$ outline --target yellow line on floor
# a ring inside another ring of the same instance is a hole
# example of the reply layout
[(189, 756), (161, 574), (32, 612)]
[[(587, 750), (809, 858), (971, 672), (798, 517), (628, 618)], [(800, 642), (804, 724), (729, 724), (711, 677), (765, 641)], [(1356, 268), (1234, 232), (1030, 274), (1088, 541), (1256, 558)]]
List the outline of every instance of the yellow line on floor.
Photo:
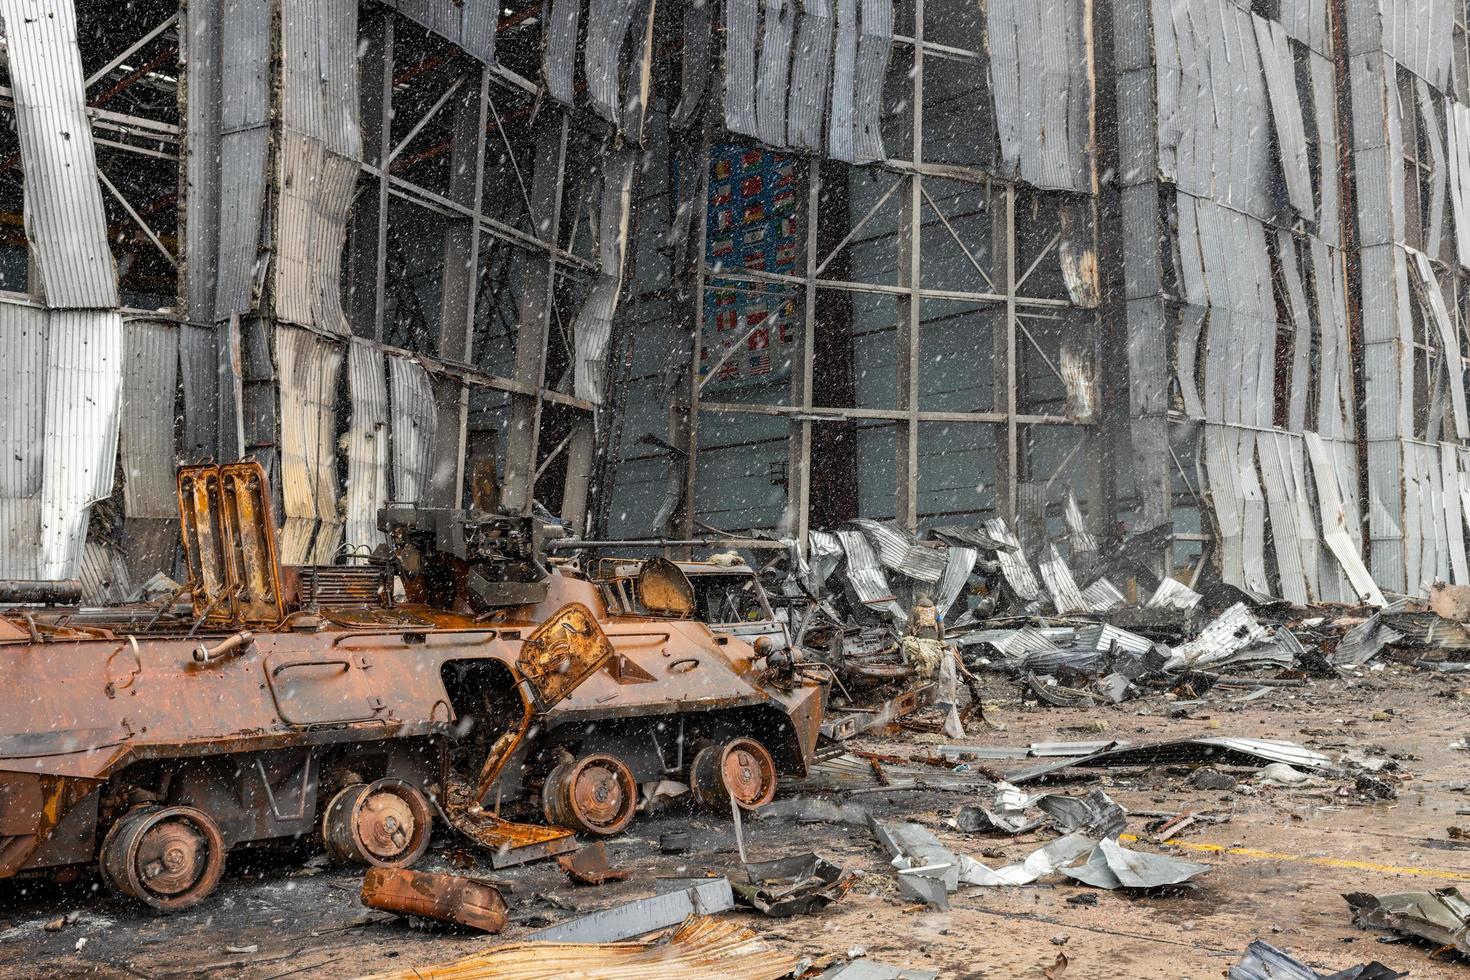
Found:
[[(1170, 846), (1192, 851), (1224, 854), (1264, 860), (1303, 862), (1328, 867), (1435, 878), (1456, 881), (1470, 881), (1470, 872), (1443, 869), (1388, 865), (1371, 862), (1336, 858), (1308, 856), (1208, 843), (1170, 842)], [(1131, 834), (1123, 834), (1117, 839), (1128, 842), (1136, 842), (1140, 838)]]

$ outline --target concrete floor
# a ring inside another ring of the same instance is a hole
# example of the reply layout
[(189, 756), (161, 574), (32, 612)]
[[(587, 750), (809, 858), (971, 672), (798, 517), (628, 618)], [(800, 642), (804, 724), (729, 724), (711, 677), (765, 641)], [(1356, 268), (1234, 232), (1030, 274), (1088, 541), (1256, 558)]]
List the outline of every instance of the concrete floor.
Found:
[[(1355, 929), (1341, 894), (1470, 886), (1470, 841), (1450, 839), (1448, 827), (1470, 824), (1456, 809), (1470, 809), (1470, 753), (1450, 745), (1470, 730), (1470, 679), (1434, 676), (1391, 665), (1355, 680), (1318, 681), (1242, 703), (1243, 690), (1216, 690), (1186, 718), (1170, 718), (1168, 701), (1153, 699), (1093, 710), (1021, 707), (1007, 682), (993, 681), (995, 730), (971, 733), (974, 744), (1022, 745), (1041, 740), (1125, 739), (1136, 742), (1202, 734), (1289, 739), (1334, 757), (1352, 748), (1396, 756), (1408, 776), (1394, 801), (1365, 804), (1337, 795), (1338, 784), (1212, 792), (1187, 787), (1188, 767), (1079, 772), (1054, 787), (1076, 793), (1098, 784), (1131, 811), (1192, 809), (1229, 815), (1229, 822), (1185, 833), (1172, 848), (1125, 840), (1128, 847), (1170, 853), (1214, 866), (1192, 889), (1135, 897), (1081, 887), (1053, 876), (1027, 888), (962, 888), (948, 913), (918, 908), (900, 899), (884, 855), (866, 830), (838, 825), (793, 826), (770, 820), (746, 822), (750, 858), (774, 858), (812, 849), (863, 874), (857, 888), (822, 913), (777, 921), (739, 912), (738, 917), (782, 949), (819, 961), (862, 945), (872, 958), (972, 978), (1040, 977), (1062, 949), (1070, 961), (1066, 978), (1220, 978), (1253, 938), (1263, 938), (1326, 972), (1377, 959), (1418, 979), (1470, 977), (1470, 964), (1418, 942), (1382, 943), (1380, 933)], [(67, 887), (8, 883), (0, 892), (0, 976), (316, 978), (414, 967), (452, 959), (559, 919), (654, 892), (653, 877), (732, 872), (739, 864), (729, 820), (677, 814), (638, 821), (608, 848), (613, 863), (637, 871), (630, 881), (598, 888), (572, 886), (551, 862), (494, 873), (486, 862), (470, 874), (513, 879), (512, 924), (500, 938), (422, 927), (360, 907), (355, 872), (304, 866), (312, 850), (247, 859), (235, 854), (220, 893), (197, 910), (166, 918), (142, 912), (86, 881)], [(911, 819), (930, 826), (949, 846), (996, 866), (1021, 857), (1052, 836), (963, 835), (943, 824), (967, 798), (963, 793), (890, 793), (862, 797), (878, 816)], [(658, 835), (674, 826), (695, 831), (696, 851), (682, 858), (658, 854)], [(865, 741), (863, 748), (903, 754), (925, 751), (924, 736)], [(449, 870), (445, 852), (458, 844), (443, 830), (425, 867)], [(80, 918), (59, 932), (44, 932), (43, 923), (71, 911)], [(1127, 834), (1143, 834), (1147, 818), (1130, 817)], [(1095, 893), (1097, 905), (1073, 905), (1067, 898)]]

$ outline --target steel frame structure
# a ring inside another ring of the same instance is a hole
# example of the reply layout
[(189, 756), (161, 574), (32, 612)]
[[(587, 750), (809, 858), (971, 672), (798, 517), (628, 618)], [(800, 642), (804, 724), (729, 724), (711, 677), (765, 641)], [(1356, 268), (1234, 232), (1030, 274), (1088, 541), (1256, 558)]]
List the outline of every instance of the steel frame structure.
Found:
[[(824, 191), (821, 166), (808, 165), (804, 209), (806, 232), (802, 275), (795, 276), (748, 269), (715, 268), (705, 260), (707, 240), (708, 158), (715, 133), (707, 130), (702, 154), (705, 185), (701, 188), (692, 303), (687, 311), (693, 343), (682, 401), (671, 415), (670, 441), (682, 451), (684, 507), (670, 531), (689, 538), (701, 524), (694, 501), (701, 448), (701, 418), (719, 414), (750, 414), (781, 417), (790, 424), (784, 533), (803, 543), (811, 526), (813, 427), (834, 420), (889, 423), (897, 428), (897, 450), (893, 463), (895, 520), (911, 530), (920, 526), (920, 433), (923, 423), (981, 424), (996, 432), (997, 480), (989, 513), (1041, 529), (1048, 509), (1045, 493), (1081, 454), (1090, 523), (1100, 530), (1112, 514), (1111, 485), (1102, 448), (1101, 409), (1084, 421), (1062, 412), (1029, 411), (1020, 396), (1029, 370), (1048, 371), (1065, 385), (1056, 354), (1043, 348), (1026, 324), (1080, 309), (1070, 301), (1027, 289), (1028, 280), (1042, 262), (1056, 259), (1057, 237), (1023, 255), (1016, 224), (1017, 182), (1000, 177), (994, 164), (967, 166), (936, 162), (925, 150), (925, 60), (942, 59), (985, 71), (980, 53), (924, 39), (925, 0), (912, 0), (914, 36), (894, 35), (894, 45), (912, 54), (911, 137), (904, 151), (872, 167), (881, 180), (892, 180), (888, 193), (829, 252), (821, 249), (819, 219)], [(706, 292), (725, 282), (748, 287), (792, 287), (802, 296), (803, 320), (786, 404), (748, 403), (708, 398), (700, 369)], [(893, 408), (823, 405), (814, 400), (815, 325), (819, 290), (888, 295), (897, 299), (897, 399)], [(920, 405), (921, 337), (925, 300), (959, 301), (992, 310), (992, 409), (988, 411), (934, 411)], [(899, 198), (898, 283), (850, 281), (824, 274), (832, 260), (890, 195)], [(965, 242), (924, 185), (941, 180), (983, 187), (992, 221), (989, 243)], [(923, 286), (923, 226), (936, 218), (973, 266), (974, 286), (968, 290), (939, 289)], [(1049, 473), (1031, 472), (1026, 429), (1035, 426), (1075, 432), (1078, 442)], [(1085, 310), (1086, 327), (1073, 339), (1092, 365), (1099, 363), (1097, 312)], [(1095, 199), (1060, 193), (1046, 195), (1046, 201), (1067, 202), (1070, 197), (1084, 215), (1089, 249), (1096, 237)], [(992, 262), (988, 270), (972, 254), (988, 244)], [(1032, 500), (1023, 500), (1022, 486), (1035, 488)], [(1051, 515), (1059, 514), (1063, 501), (1052, 500)], [(1027, 347), (1038, 356), (1028, 365)]]

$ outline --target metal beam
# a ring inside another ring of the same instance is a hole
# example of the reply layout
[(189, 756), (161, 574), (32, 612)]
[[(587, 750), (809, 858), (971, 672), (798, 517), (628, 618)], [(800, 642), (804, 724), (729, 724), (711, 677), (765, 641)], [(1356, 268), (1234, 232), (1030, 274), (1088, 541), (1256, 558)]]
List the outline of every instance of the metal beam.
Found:
[[(532, 179), (532, 196), (541, 212), (550, 216), (547, 239), (549, 244), (544, 263), (533, 260), (528, 264), (521, 292), (521, 306), (516, 346), (514, 379), (536, 393), (545, 386), (547, 348), (555, 291), (558, 231), (560, 227), (569, 121), (566, 112), (560, 112), (558, 121), (545, 126), (536, 134), (536, 154)], [(502, 491), (502, 505), (509, 513), (530, 514), (534, 497), (534, 483), (540, 434), (542, 399), (534, 394), (515, 393), (511, 400), (511, 427), (507, 434), (505, 476)]]
[[(909, 175), (902, 202), (898, 240), (898, 261), (899, 286), (904, 290), (897, 302), (896, 344), (897, 376), (897, 406), (904, 416), (897, 426), (895, 472), (895, 517), (900, 524), (912, 531), (917, 529), (919, 484), (919, 358), (923, 300), (920, 288), (923, 190), (921, 173), (915, 172)], [(916, 169), (923, 159), (924, 51), (924, 0), (916, 0), (914, 18), (913, 117), (911, 159)]]
[(1018, 461), (1019, 447), (1017, 409), (1017, 326), (1015, 232), (1015, 187), (1008, 183), (1000, 193), (992, 196), (992, 256), (995, 267), (1003, 268), (1004, 307), (998, 310), (992, 333), (992, 408), (1001, 416), (1002, 424), (996, 436), (995, 471), (995, 507), (998, 514), (1013, 523), (1017, 514), (1018, 492)]
[(90, 88), (97, 82), (121, 66), (131, 56), (170, 28), (178, 23), (179, 15), (175, 13), (153, 28), (141, 38), (129, 46), (106, 65), (85, 80), (83, 88)]

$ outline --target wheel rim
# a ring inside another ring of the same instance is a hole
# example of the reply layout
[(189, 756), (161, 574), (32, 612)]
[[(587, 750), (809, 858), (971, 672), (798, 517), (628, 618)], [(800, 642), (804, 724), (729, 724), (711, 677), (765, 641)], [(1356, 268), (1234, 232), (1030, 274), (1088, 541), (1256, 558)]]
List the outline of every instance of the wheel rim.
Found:
[(323, 817), (323, 838), (329, 852), (340, 860), (385, 867), (402, 867), (414, 863), (427, 847), (431, 824), (431, 815), (422, 794), (413, 786), (394, 780), (381, 780), (371, 784), (360, 784), (343, 789), (330, 803)]
[(741, 738), (728, 743), (722, 755), (720, 769), (726, 791), (743, 809), (753, 809), (767, 803), (774, 797), (776, 780), (774, 762), (768, 751), (759, 743), (751, 739)]
[(696, 754), (691, 767), (690, 782), (695, 802), (703, 810), (713, 813), (727, 812), (732, 798), (741, 809), (751, 810), (763, 805), (775, 797), (776, 775), (774, 761), (767, 750), (755, 739), (737, 738), (723, 745), (707, 746)]
[(185, 892), (195, 885), (203, 874), (208, 854), (208, 843), (204, 835), (184, 820), (168, 820), (156, 824), (144, 833), (138, 845), (136, 860), (140, 879), (151, 891), (164, 896), (173, 897)]
[(102, 867), (105, 877), (120, 891), (164, 912), (180, 909), (200, 901), (216, 887), (223, 871), (225, 844), (217, 826), (207, 814), (189, 806), (136, 810), (124, 816), (109, 833), (103, 844)]
[(728, 793), (720, 776), (720, 760), (723, 747), (711, 745), (697, 751), (691, 765), (689, 782), (696, 806), (707, 812), (718, 813), (728, 809)]
[(635, 814), (637, 786), (631, 771), (620, 759), (606, 755), (590, 755), (570, 765), (564, 764), (555, 768), (547, 779), (545, 811), (552, 822), (566, 824), (578, 830), (601, 835), (615, 834), (625, 828)]
[(380, 791), (369, 795), (358, 811), (357, 832), (364, 849), (375, 858), (384, 861), (392, 861), (401, 857), (411, 846), (419, 825), (409, 801), (395, 793)]

